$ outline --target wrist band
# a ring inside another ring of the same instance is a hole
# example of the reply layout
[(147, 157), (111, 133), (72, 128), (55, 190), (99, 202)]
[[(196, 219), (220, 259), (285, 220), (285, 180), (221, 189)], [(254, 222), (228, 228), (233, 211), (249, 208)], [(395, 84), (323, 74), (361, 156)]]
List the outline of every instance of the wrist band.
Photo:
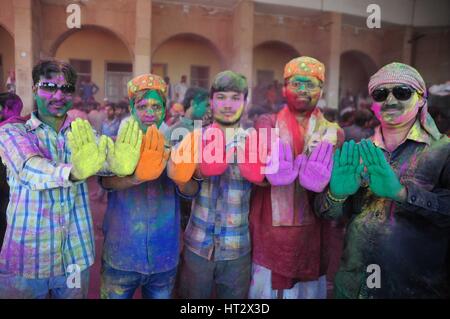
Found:
[(332, 201), (337, 203), (341, 203), (345, 201), (346, 200), (348, 196), (347, 196), (344, 198), (337, 198), (331, 195), (331, 193), (329, 189), (328, 189), (327, 193), (327, 197)]

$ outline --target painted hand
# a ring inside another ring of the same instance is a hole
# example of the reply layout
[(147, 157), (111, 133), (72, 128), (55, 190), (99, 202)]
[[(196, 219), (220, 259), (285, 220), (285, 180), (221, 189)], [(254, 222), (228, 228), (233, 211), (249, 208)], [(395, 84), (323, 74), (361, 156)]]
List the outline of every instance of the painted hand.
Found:
[[(269, 158), (268, 165), (266, 168), (266, 177), (272, 186), (281, 186), (288, 185), (294, 182), (299, 173), (300, 159), (299, 155), (294, 161), (291, 147), (288, 143), (283, 144), (280, 140), (276, 140), (278, 141), (272, 146), (272, 151), (278, 146), (278, 153), (273, 151)], [(278, 159), (273, 157), (278, 156)], [(277, 165), (276, 160), (278, 163), (278, 168)]]
[(352, 140), (349, 142), (345, 142), (341, 149), (336, 150), (334, 156), (333, 165), (330, 183), (330, 190), (333, 196), (339, 198), (343, 198), (355, 194), (359, 189), (361, 181), (361, 173), (364, 169), (364, 165), (360, 163), (360, 154), (358, 145)]
[(198, 153), (199, 146), (201, 135), (201, 131), (195, 130), (189, 134), (185, 136), (176, 149), (172, 149), (171, 156), (168, 163), (168, 175), (177, 185), (182, 185), (188, 182), (192, 177), (196, 169), (199, 154)]
[(404, 187), (400, 182), (397, 176), (385, 158), (381, 149), (377, 147), (369, 140), (362, 140), (359, 145), (360, 147), (361, 156), (366, 167), (370, 178), (369, 185), (370, 189), (378, 196), (388, 198), (395, 200), (400, 200), (400, 193)]
[(72, 177), (76, 180), (84, 180), (91, 176), (95, 175), (102, 167), (106, 160), (106, 150), (107, 140), (106, 136), (101, 136), (98, 145), (96, 142), (94, 132), (88, 121), (77, 119), (71, 123), (71, 130), (68, 134), (68, 143), (71, 150), (71, 161), (73, 166), (71, 172)]
[(322, 142), (315, 147), (309, 158), (304, 154), (300, 155), (299, 183), (306, 189), (318, 193), (323, 191), (330, 181), (333, 162), (332, 158), (333, 150), (333, 145), (328, 142)]
[(222, 175), (226, 171), (228, 167), (227, 158), (225, 147), (226, 143), (224, 134), (222, 130), (217, 126), (213, 125), (204, 131), (202, 138), (202, 157), (200, 162), (198, 166), (200, 173), (203, 177), (215, 176)]
[(259, 156), (259, 151), (258, 135), (256, 130), (252, 130), (249, 136), (245, 140), (245, 146), (243, 151), (241, 147), (238, 147), (238, 154), (240, 153), (244, 156), (242, 163), (238, 156), (238, 167), (242, 176), (249, 181), (253, 183), (261, 183), (264, 179), (263, 169), (264, 165)]
[(108, 137), (108, 154), (107, 159), (111, 172), (119, 176), (127, 176), (132, 175), (135, 170), (137, 164), (140, 157), (140, 153), (142, 141), (142, 132), (139, 128), (138, 124), (134, 119), (130, 119), (124, 126), (119, 133), (115, 143)]
[(168, 156), (165, 151), (164, 146), (165, 141), (164, 136), (154, 125), (148, 128), (145, 136), (144, 137), (140, 156), (135, 173), (136, 178), (141, 181), (148, 181), (157, 179), (161, 174), (166, 166)]

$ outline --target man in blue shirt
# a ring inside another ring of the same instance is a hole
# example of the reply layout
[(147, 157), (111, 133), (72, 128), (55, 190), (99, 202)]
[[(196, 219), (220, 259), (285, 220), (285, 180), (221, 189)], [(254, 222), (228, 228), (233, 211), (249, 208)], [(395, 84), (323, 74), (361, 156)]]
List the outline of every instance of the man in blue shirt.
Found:
[(134, 175), (125, 177), (108, 177), (101, 180), (103, 187), (113, 191), (109, 193), (108, 204), (103, 227), (105, 238), (103, 254), (101, 298), (132, 298), (137, 288), (141, 287), (143, 298), (163, 299), (170, 298), (173, 290), (179, 258), (180, 242), (180, 222), (178, 196), (195, 195), (199, 188), (198, 183), (193, 180), (177, 185), (166, 175), (165, 168), (168, 157), (166, 142), (171, 140), (158, 130), (163, 122), (165, 114), (166, 91), (167, 86), (160, 77), (150, 74), (144, 74), (128, 82), (128, 93), (132, 117), (138, 122), (141, 129), (146, 133), (141, 151), (141, 157)]

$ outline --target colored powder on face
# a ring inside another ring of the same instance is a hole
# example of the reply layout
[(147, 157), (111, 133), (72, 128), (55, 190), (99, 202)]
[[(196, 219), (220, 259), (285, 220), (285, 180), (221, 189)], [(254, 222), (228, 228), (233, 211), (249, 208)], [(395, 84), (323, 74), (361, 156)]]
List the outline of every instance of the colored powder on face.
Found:
[(139, 101), (138, 104), (144, 103), (147, 105), (152, 104), (156, 102), (162, 106), (162, 110), (161, 114), (158, 114), (148, 107), (146, 111), (137, 111), (135, 104), (135, 99), (130, 100), (130, 108), (133, 118), (137, 121), (140, 128), (145, 134), (149, 126), (143, 123), (146, 117), (156, 117), (156, 125), (158, 129), (164, 120), (166, 111), (165, 104), (163, 100), (156, 90), (148, 90)]

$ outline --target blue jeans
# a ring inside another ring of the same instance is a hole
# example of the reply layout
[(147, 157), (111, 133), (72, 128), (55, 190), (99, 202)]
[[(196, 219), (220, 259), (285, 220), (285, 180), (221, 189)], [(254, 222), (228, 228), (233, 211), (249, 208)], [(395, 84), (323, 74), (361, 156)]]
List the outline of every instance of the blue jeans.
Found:
[(67, 276), (59, 276), (41, 279), (30, 279), (10, 274), (0, 273), (0, 299), (82, 299), (86, 299), (89, 288), (89, 268), (80, 273), (79, 282), (79, 289), (75, 285), (71, 286), (71, 284), (75, 284), (79, 280), (71, 281)]
[(101, 299), (131, 299), (138, 288), (141, 287), (142, 295), (143, 299), (171, 299), (177, 270), (177, 267), (166, 272), (147, 275), (136, 272), (117, 270), (103, 261), (101, 275)]

